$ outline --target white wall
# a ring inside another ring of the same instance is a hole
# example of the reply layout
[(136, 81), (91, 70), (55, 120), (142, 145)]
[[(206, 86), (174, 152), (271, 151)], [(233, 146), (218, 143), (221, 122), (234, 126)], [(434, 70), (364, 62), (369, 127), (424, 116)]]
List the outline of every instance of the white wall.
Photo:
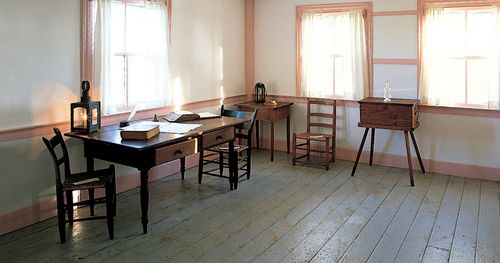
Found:
[(171, 58), (171, 71), (174, 93), (174, 104), (178, 105), (187, 102), (200, 101), (220, 97), (225, 97), (245, 94), (245, 62), (244, 58), (245, 52), (244, 39), (245, 35), (244, 28), (244, 0), (209, 0), (181, 0), (173, 2), (173, 24)]
[[(69, 103), (79, 100), (80, 76), (80, 0), (26, 0), (16, 1), (0, 0), (0, 130), (47, 124), (69, 120)], [(172, 95), (179, 103), (207, 100), (220, 97), (222, 88), (226, 97), (245, 94), (244, 27), (244, 0), (225, 1), (221, 0), (173, 0), (173, 16), (171, 56), (171, 76), (177, 78), (176, 93)], [(38, 203), (52, 196), (55, 192), (53, 167), (48, 153), (40, 137), (0, 142), (0, 201), (0, 216)], [(85, 170), (81, 141), (69, 139), (68, 143), (72, 167), (75, 172)], [(118, 166), (117, 176), (126, 175), (136, 171), (122, 166)], [(96, 169), (108, 165), (102, 162), (96, 162)]]
[(79, 60), (80, 56), (79, 15), (79, 1), (58, 1), (54, 0), (26, 1), (9, 1), (1, 0), (0, 5), (0, 37), (1, 41), (0, 56), (0, 85), (1, 89), (0, 104), (0, 129), (29, 126), (67, 120), (69, 116), (69, 103), (76, 100), (79, 93)]
[[(423, 159), (500, 168), (500, 119), (491, 118), (456, 116), (422, 113), (420, 117), (421, 125), (415, 133)], [(255, 82), (264, 82), (272, 94), (283, 95), (295, 95), (295, 5), (349, 2), (355, 1), (315, 0), (255, 0)], [(417, 15), (398, 15), (396, 16), (376, 16), (373, 20), (373, 48), (374, 58), (417, 59)], [(374, 65), (374, 96), (382, 96), (385, 81), (390, 80), (394, 97), (409, 98), (417, 98), (417, 65)], [(364, 130), (358, 127), (360, 109), (339, 107), (338, 147), (357, 150)], [(375, 151), (405, 156), (404, 139), (401, 132), (377, 130)], [(375, 0), (373, 3), (374, 11), (391, 11), (416, 10), (416, 0)], [(299, 132), (305, 130), (304, 120), (306, 116), (305, 106), (295, 104), (293, 110), (292, 129)], [(277, 124), (277, 139), (285, 140), (285, 123), (281, 122)], [(268, 125), (264, 125), (263, 135), (268, 136)]]

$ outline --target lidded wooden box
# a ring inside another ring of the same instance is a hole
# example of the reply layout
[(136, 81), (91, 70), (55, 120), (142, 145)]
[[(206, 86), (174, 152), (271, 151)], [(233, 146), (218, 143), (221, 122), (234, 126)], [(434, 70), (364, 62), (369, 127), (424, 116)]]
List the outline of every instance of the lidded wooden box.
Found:
[(393, 99), (389, 102), (384, 102), (384, 98), (369, 97), (359, 101), (360, 107), (360, 123), (358, 124), (360, 127), (392, 129), (401, 130), (413, 130), (419, 126), (419, 112), (418, 108), (419, 100), (401, 99)]

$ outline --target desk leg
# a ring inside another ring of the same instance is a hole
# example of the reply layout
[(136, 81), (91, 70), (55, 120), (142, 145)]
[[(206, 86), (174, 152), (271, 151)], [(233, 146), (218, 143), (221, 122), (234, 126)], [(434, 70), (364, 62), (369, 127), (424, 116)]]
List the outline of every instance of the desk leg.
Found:
[(369, 166), (372, 166), (373, 162), (373, 154), (374, 148), (375, 132), (375, 128), (371, 128), (371, 142), (370, 153)]
[(274, 131), (275, 125), (274, 121), (271, 121), (270, 125), (271, 135), (270, 141), (271, 155), (271, 162), (275, 161), (274, 160)]
[(181, 157), (180, 160), (180, 168), (181, 176), (182, 180), (184, 180), (185, 170), (185, 157)]
[(414, 181), (413, 170), (412, 165), (410, 148), (408, 135), (408, 131), (404, 131), (405, 140), (406, 146), (407, 155), (409, 171), (410, 176), (410, 180), (411, 186), (414, 186)]
[(425, 173), (425, 170), (421, 157), (417, 144), (413, 131), (410, 131), (410, 133), (415, 150), (417, 155), (420, 166), (422, 173)]
[(287, 128), (287, 154), (290, 154), (290, 117), (288, 117), (286, 118)]
[(356, 159), (354, 165), (351, 175), (352, 176), (354, 176), (362, 151), (369, 129), (370, 128), (365, 128), (365, 131), (359, 148)]
[(141, 207), (142, 217), (143, 233), (145, 234), (147, 233), (148, 217), (149, 194), (148, 176), (149, 170), (150, 169), (140, 169), (140, 178), (141, 184), (140, 193)]
[(259, 149), (260, 149), (260, 133), (259, 122), (257, 119), (255, 124), (256, 126), (256, 148)]

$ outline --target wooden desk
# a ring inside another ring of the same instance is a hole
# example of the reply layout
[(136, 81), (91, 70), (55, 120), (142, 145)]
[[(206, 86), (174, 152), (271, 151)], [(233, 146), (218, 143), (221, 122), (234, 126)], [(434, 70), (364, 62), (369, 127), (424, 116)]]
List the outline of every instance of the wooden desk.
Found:
[[(197, 153), (197, 149), (204, 149), (211, 146), (227, 142), (229, 142), (230, 151), (234, 146), (235, 134), (235, 127), (243, 123), (248, 120), (226, 117), (193, 121), (187, 123), (199, 123), (203, 125), (196, 130), (183, 134), (175, 134), (161, 133), (157, 136), (149, 140), (140, 141), (126, 140), (121, 139), (118, 125), (108, 126), (92, 134), (67, 133), (64, 135), (82, 140), (84, 144), (84, 154), (87, 164), (87, 170), (90, 172), (94, 170), (94, 160), (95, 158), (136, 168), (140, 170), (140, 192), (143, 232), (147, 233), (148, 216), (149, 194), (148, 177), (150, 168), (177, 159), (181, 159), (181, 170), (182, 176), (184, 176), (185, 164), (185, 157), (189, 155)], [(202, 157), (200, 158), (200, 167), (203, 163)]]
[(252, 111), (256, 108), (258, 108), (257, 118), (256, 125), (256, 139), (257, 149), (261, 148), (260, 147), (259, 132), (259, 121), (270, 121), (270, 131), (271, 161), (275, 160), (274, 159), (274, 126), (275, 122), (286, 118), (287, 126), (287, 153), (290, 154), (290, 126), (291, 106), (294, 103), (284, 102), (276, 102), (276, 104), (270, 103), (269, 102), (263, 103), (256, 103), (252, 101), (248, 102), (240, 103), (234, 105), (238, 106), (240, 110), (245, 111)]
[(371, 135), (371, 141), (369, 165), (371, 166), (373, 161), (373, 154), (375, 134), (375, 128), (395, 130), (400, 130), (404, 132), (410, 177), (411, 186), (414, 186), (414, 180), (409, 141), (408, 132), (410, 133), (422, 172), (425, 173), (424, 166), (419, 151), (413, 131), (419, 126), (419, 121), (418, 100), (393, 99), (389, 102), (385, 103), (383, 98), (374, 98), (370, 97), (359, 101), (360, 107), (360, 118), (359, 127), (365, 127), (365, 131), (359, 148), (354, 166), (351, 175), (354, 176), (359, 160), (368, 132), (371, 127), (372, 132)]

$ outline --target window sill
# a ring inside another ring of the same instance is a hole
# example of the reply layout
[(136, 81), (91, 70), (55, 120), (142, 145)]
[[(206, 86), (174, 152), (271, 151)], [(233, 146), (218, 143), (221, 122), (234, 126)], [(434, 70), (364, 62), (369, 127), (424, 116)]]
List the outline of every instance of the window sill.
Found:
[(488, 108), (481, 108), (462, 106), (441, 106), (429, 105), (421, 104), (420, 106), (421, 112), (427, 113), (440, 114), (452, 115), (465, 116), (481, 117), (494, 118), (500, 118), (500, 109)]

